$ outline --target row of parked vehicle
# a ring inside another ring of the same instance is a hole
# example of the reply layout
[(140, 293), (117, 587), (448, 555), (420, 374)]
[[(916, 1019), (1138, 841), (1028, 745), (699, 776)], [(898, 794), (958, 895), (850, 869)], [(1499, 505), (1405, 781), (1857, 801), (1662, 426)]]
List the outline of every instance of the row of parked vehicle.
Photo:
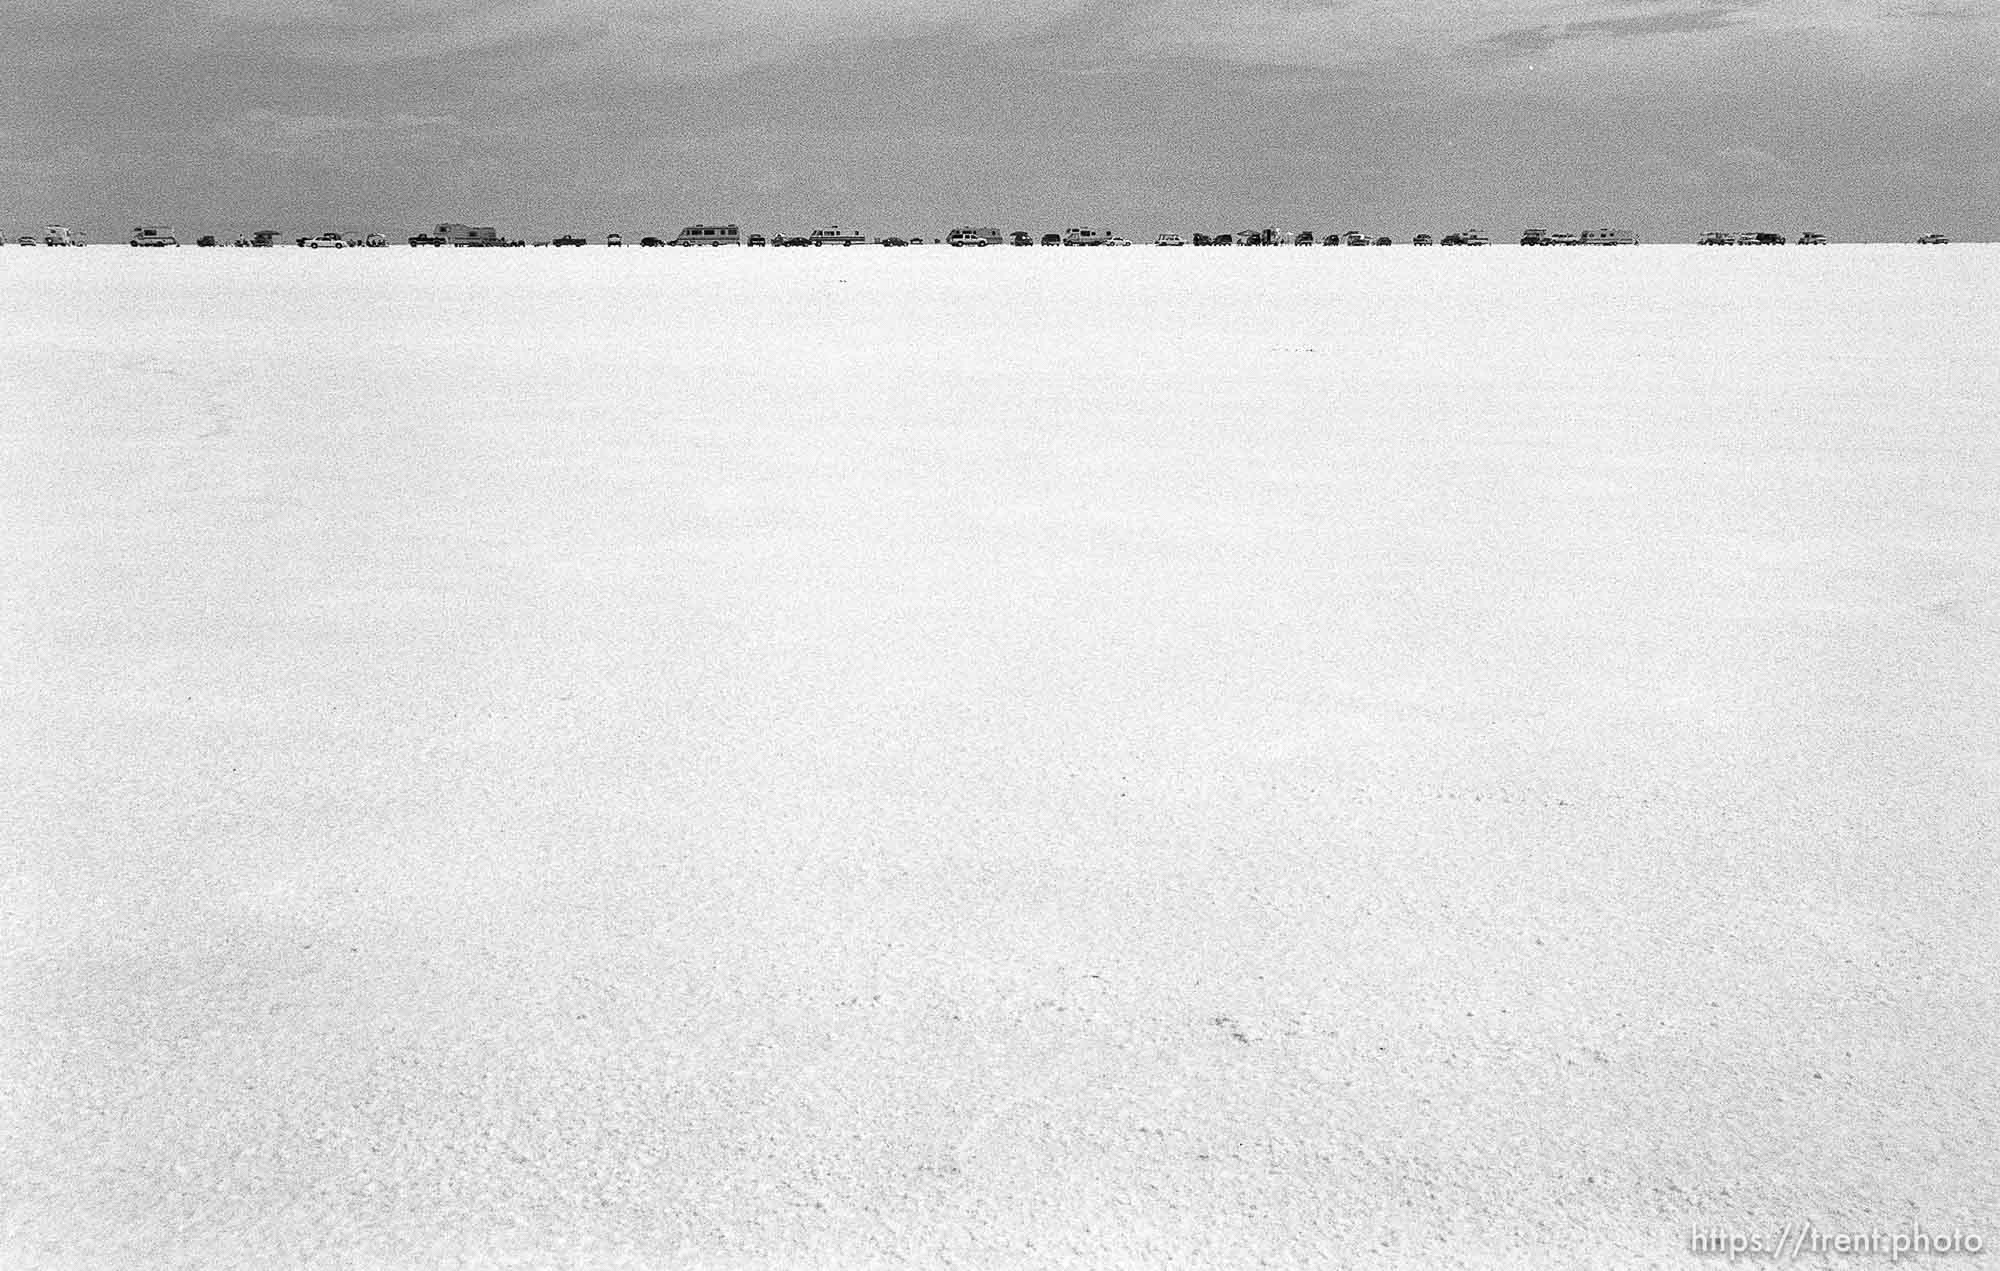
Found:
[[(742, 234), (736, 225), (689, 225), (671, 240), (649, 235), (638, 240), (639, 246), (767, 246), (808, 247), (873, 243), (893, 247), (925, 244), (925, 238), (884, 237), (872, 240), (858, 230), (837, 226), (822, 227), (807, 234)], [(1311, 229), (1294, 232), (1265, 229), (1215, 234), (1158, 234), (1154, 246), (1391, 246), (1394, 239), (1355, 230), (1318, 237)], [(953, 246), (1133, 246), (1132, 241), (1099, 227), (1073, 227), (1057, 235), (961, 226), (935, 242)], [(502, 238), (493, 228), (446, 223), (407, 239), (411, 246), (527, 246), (522, 240)], [(1518, 240), (1522, 246), (1636, 245), (1639, 240), (1631, 232), (1607, 227), (1570, 234), (1531, 227)], [(388, 239), (379, 233), (360, 235), (329, 231), (293, 240), (302, 248), (387, 247)], [(1787, 237), (1777, 233), (1708, 231), (1695, 240), (1701, 246), (1787, 245)], [(1479, 230), (1463, 230), (1436, 237), (1421, 233), (1410, 240), (1414, 246), (1485, 246), (1492, 240)], [(83, 246), (83, 237), (67, 227), (50, 225), (41, 236), (23, 235), (17, 241), (24, 246)], [(136, 247), (178, 247), (179, 241), (169, 226), (135, 226), (128, 243)], [(239, 247), (277, 246), (279, 231), (259, 230), (232, 240)], [(534, 246), (584, 246), (588, 238), (565, 234)], [(1797, 245), (1824, 245), (1829, 241), (1824, 234), (1808, 230), (1797, 237)], [(1941, 234), (1927, 234), (1915, 240), (1922, 245), (1946, 245), (1952, 240)], [(214, 235), (201, 235), (195, 245), (206, 247), (220, 245)], [(605, 236), (607, 246), (624, 246), (624, 236), (615, 233)]]
[[(1708, 246), (1785, 246), (1788, 241), (1784, 235), (1773, 232), (1732, 232), (1708, 231), (1697, 239), (1697, 245)], [(1798, 236), (1797, 245), (1824, 245), (1828, 241), (1824, 235), (1809, 231)]]

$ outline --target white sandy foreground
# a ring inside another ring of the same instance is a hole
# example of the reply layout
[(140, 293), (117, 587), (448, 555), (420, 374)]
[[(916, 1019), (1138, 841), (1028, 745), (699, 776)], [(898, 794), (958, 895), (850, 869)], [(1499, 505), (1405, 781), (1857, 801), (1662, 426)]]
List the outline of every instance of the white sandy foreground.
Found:
[(1682, 1266), (1693, 1228), (1966, 1231), (2000, 1247), (2000, 432), (2000, 248), (1802, 250), (483, 252), (0, 251), (0, 866), (0, 1264), (10, 1268), (1016, 1265)]

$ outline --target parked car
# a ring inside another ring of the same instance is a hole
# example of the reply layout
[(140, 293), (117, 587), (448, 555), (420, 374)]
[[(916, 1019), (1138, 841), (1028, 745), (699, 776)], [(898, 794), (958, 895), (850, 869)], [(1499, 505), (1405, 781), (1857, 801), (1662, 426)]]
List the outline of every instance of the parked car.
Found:
[(203, 235), (197, 238), (196, 243), (197, 247), (213, 247), (217, 245), (217, 238), (213, 235)]
[(563, 235), (551, 240), (553, 246), (577, 246), (586, 245), (587, 240), (581, 236), (569, 235)]
[(967, 228), (958, 228), (950, 232), (946, 239), (947, 245), (955, 247), (983, 247), (989, 245), (988, 239), (973, 229)]
[[(26, 247), (31, 247), (39, 245), (37, 240), (33, 235), (25, 234), (18, 237), (18, 245)], [(135, 242), (134, 246), (140, 245)]]
[(1796, 245), (1826, 245), (1828, 241), (1824, 234), (1809, 231), (1801, 234), (1796, 241)]
[(1034, 245), (1033, 235), (1025, 231), (1014, 231), (1009, 236), (1009, 244), (1018, 247), (1028, 247)]
[(448, 240), (442, 235), (420, 233), (412, 236), (407, 240), (409, 245), (413, 247), (434, 246), (442, 247), (448, 245)]
[(348, 245), (344, 237), (338, 233), (325, 232), (304, 241), (303, 246), (316, 249), (325, 248), (344, 249)]
[(910, 245), (907, 239), (899, 237), (893, 236), (882, 239), (880, 245), (887, 247), (905, 247)]
[(1297, 233), (1294, 238), (1294, 245), (1307, 247), (1314, 246), (1317, 240), (1314, 232), (1310, 230), (1305, 230)]
[(1428, 234), (1419, 234), (1414, 237), (1413, 242), (1413, 246), (1427, 246), (1434, 245), (1434, 241), (1432, 236)]
[(1951, 241), (1947, 236), (1940, 234), (1926, 234), (1915, 241), (1921, 245), (1949, 245)]
[(1129, 247), (1135, 244), (1125, 237), (1115, 236), (1107, 240), (1106, 245), (1116, 247)]
[(1228, 233), (1211, 236), (1209, 245), (1214, 246), (1233, 246), (1235, 242), (1233, 234)]
[(753, 247), (761, 247), (767, 245), (767, 241), (766, 236), (760, 234), (750, 234), (746, 240), (746, 245)]
[(661, 247), (666, 245), (664, 240), (656, 236), (649, 236), (641, 237), (639, 245), (643, 247)]
[(622, 234), (616, 233), (612, 233), (607, 236), (606, 241), (606, 246), (613, 247), (621, 247), (624, 243)]
[(1187, 245), (1184, 239), (1178, 234), (1167, 233), (1156, 236), (1154, 245), (1165, 247), (1175, 247)]

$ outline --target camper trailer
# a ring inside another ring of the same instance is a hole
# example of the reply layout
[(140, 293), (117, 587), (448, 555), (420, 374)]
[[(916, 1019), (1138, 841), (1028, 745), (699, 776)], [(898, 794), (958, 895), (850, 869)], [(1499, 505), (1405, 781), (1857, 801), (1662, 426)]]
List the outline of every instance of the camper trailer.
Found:
[(178, 240), (173, 236), (170, 226), (136, 226), (129, 242), (132, 247), (163, 247), (178, 246)]
[(505, 245), (493, 227), (475, 227), (457, 223), (443, 223), (436, 226), (435, 237), (452, 246), (485, 247)]
[(1638, 241), (1635, 235), (1625, 230), (1609, 228), (1600, 228), (1583, 231), (1580, 237), (1580, 245), (1636, 245)]

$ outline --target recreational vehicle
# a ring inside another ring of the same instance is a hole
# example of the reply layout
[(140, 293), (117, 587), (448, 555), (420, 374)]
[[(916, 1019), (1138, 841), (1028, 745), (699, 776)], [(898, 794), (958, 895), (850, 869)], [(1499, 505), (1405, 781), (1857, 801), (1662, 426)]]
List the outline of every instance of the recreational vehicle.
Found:
[(490, 226), (463, 226), (457, 222), (447, 222), (436, 229), (436, 236), (455, 248), (499, 248), (501, 235)]
[(1109, 229), (1083, 227), (1083, 228), (1072, 227), (1066, 229), (1062, 241), (1065, 246), (1096, 246), (1107, 245), (1113, 237)]
[(866, 235), (856, 230), (833, 226), (813, 229), (808, 238), (809, 244), (814, 246), (823, 245), (838, 245), (847, 246), (868, 241)]
[(443, 223), (436, 227), (435, 236), (451, 246), (480, 247), (495, 247), (505, 245), (493, 227), (475, 227), (457, 223)]
[(178, 246), (178, 241), (168, 226), (141, 226), (134, 229), (130, 245), (136, 247), (163, 247)]
[(84, 241), (81, 236), (67, 226), (46, 225), (43, 244), (49, 246), (84, 246)]
[(696, 246), (742, 245), (742, 238), (737, 225), (698, 225), (685, 226), (677, 238), (672, 241), (672, 245), (681, 247)]
[(1580, 236), (1580, 245), (1636, 245), (1638, 241), (1635, 235), (1628, 231), (1610, 228), (1601, 228), (1584, 231)]

